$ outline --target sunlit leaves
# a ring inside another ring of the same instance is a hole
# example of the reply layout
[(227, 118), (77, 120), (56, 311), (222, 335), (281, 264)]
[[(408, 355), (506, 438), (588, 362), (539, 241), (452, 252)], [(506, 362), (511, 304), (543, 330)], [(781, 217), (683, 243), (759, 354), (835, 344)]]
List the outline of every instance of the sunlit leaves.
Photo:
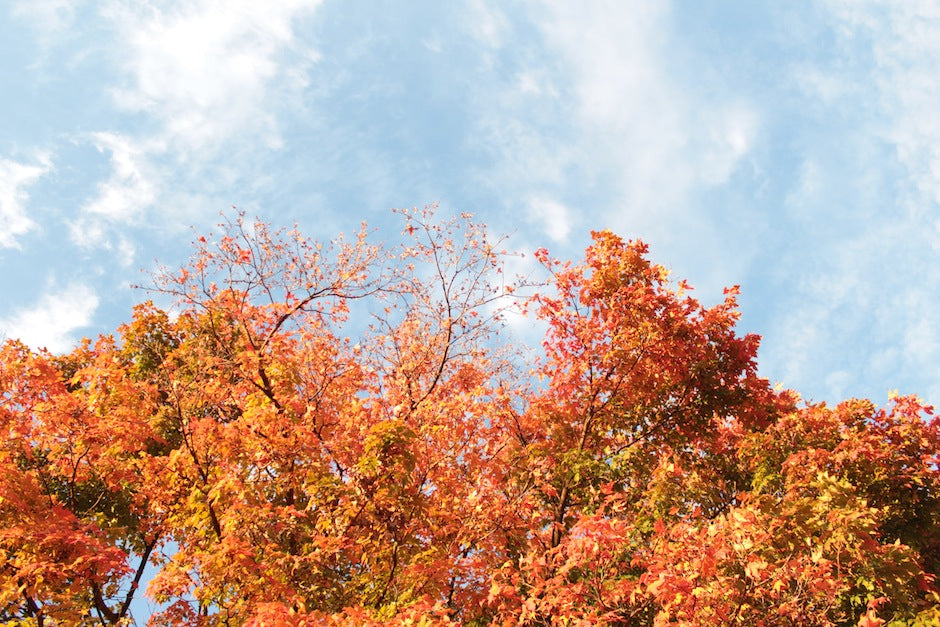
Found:
[[(195, 254), (186, 267), (156, 275), (151, 288), (167, 309), (143, 302), (113, 335), (82, 343), (66, 355), (49, 355), (9, 341), (0, 351), (0, 621), (10, 624), (125, 624), (147, 562), (155, 571), (147, 592), (161, 607), (149, 620), (153, 625), (391, 624), (880, 625), (935, 624), (940, 600), (934, 577), (940, 565), (940, 427), (927, 406), (911, 397), (896, 396), (886, 409), (858, 399), (835, 406), (803, 405), (756, 374), (757, 336), (737, 334), (736, 287), (719, 304), (706, 308), (648, 258), (647, 245), (597, 231), (581, 264), (554, 259), (545, 248), (535, 252), (542, 280), (508, 278), (502, 244), (468, 215), (440, 223), (429, 209), (401, 211), (402, 239), (383, 248), (369, 243), (366, 232), (325, 244), (238, 215), (194, 242)], [(548, 329), (537, 360), (503, 337), (500, 322), (509, 307), (528, 312)]]

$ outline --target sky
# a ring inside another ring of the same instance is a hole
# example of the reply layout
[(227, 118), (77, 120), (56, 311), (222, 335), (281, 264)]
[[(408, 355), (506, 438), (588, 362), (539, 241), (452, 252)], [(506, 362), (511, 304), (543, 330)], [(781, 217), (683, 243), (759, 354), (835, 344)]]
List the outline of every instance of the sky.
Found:
[(883, 404), (892, 389), (940, 403), (940, 5), (933, 2), (708, 2), (549, 2), (468, 0), (383, 3), (354, 0), (93, 0), (9, 0), (0, 6), (0, 335), (61, 353), (84, 337), (112, 332), (148, 294), (132, 288), (158, 263), (175, 268), (188, 257), (194, 233), (206, 233), (234, 206), (277, 226), (299, 225), (306, 234), (326, 241), (367, 221), (380, 241), (403, 226), (390, 209), (439, 203), (441, 216), (471, 212), (522, 253), (544, 246), (559, 258), (580, 259), (591, 230), (607, 229), (649, 242), (652, 258), (691, 283), (702, 302), (716, 303), (726, 285), (741, 285), (741, 331), (761, 334), (760, 372), (814, 402), (865, 396)]

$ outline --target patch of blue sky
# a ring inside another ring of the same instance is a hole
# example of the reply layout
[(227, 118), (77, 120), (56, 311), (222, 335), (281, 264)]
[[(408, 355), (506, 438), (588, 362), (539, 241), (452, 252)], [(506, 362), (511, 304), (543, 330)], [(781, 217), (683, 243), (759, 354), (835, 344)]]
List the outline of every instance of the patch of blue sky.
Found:
[(175, 266), (188, 254), (189, 224), (205, 232), (231, 204), (282, 226), (294, 222), (319, 239), (355, 230), (363, 219), (394, 234), (401, 226), (387, 208), (441, 202), (443, 212), (472, 211), (523, 250), (545, 245), (560, 256), (577, 257), (591, 229), (605, 228), (650, 241), (654, 258), (697, 286), (697, 297), (715, 303), (723, 285), (742, 283), (743, 329), (763, 334), (762, 372), (820, 401), (861, 394), (883, 402), (889, 388), (940, 398), (937, 308), (940, 177), (940, 123), (935, 122), (940, 21), (930, 3), (824, 3), (794, 7), (777, 3), (564, 3), (420, 2), (385, 9), (366, 2), (176, 2), (11, 2), (0, 19), (1, 73), (7, 95), (0, 104), (0, 159), (10, 164), (0, 185), (2, 226), (0, 332), (8, 335), (62, 294), (72, 314), (45, 318), (57, 346), (113, 328), (144, 295), (127, 288), (154, 259)]

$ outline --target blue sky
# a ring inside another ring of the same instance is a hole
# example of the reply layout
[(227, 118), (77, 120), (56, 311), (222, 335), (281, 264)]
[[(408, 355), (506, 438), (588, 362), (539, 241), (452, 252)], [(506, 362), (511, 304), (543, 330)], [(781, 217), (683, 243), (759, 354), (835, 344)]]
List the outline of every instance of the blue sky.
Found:
[(401, 227), (388, 209), (441, 202), (441, 213), (472, 212), (524, 252), (544, 245), (559, 257), (578, 258), (593, 228), (649, 241), (654, 258), (694, 285), (700, 300), (716, 302), (724, 285), (741, 284), (742, 329), (763, 335), (760, 363), (763, 374), (817, 401), (864, 395), (882, 403), (892, 389), (940, 402), (940, 7), (934, 2), (495, 2), (223, 1), (16, 0), (0, 4), (0, 213), (0, 335), (63, 352), (82, 336), (111, 332), (146, 295), (130, 288), (156, 260), (174, 267), (187, 257), (193, 231), (206, 232), (232, 204), (281, 226), (297, 222), (306, 233), (326, 239), (366, 221), (392, 237)]

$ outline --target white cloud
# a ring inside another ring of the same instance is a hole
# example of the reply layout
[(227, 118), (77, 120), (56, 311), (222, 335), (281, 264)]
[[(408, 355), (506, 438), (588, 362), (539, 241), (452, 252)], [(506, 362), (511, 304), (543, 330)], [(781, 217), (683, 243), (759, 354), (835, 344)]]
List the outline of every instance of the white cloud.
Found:
[(50, 159), (42, 154), (36, 164), (25, 164), (0, 158), (0, 247), (18, 247), (16, 237), (27, 232), (36, 225), (28, 215), (26, 206), (29, 196), (25, 189), (34, 183), (52, 168)]
[(807, 157), (802, 161), (798, 179), (785, 200), (785, 205), (790, 212), (799, 217), (805, 222), (809, 221), (818, 207), (819, 197), (825, 185), (825, 171), (821, 164), (813, 157)]
[(736, 169), (740, 161), (750, 150), (756, 137), (759, 124), (756, 112), (744, 105), (729, 105), (723, 109), (712, 112), (702, 139), (703, 146), (698, 168), (699, 180), (707, 186), (717, 186), (725, 183)]
[[(667, 239), (677, 221), (686, 219), (693, 193), (726, 183), (751, 151), (760, 131), (760, 116), (748, 102), (721, 90), (721, 86), (689, 84), (669, 65), (678, 42), (670, 39), (671, 16), (668, 4), (635, 2), (591, 3), (531, 3), (528, 17), (542, 33), (544, 49), (540, 54), (522, 53), (515, 72), (496, 98), (487, 93), (479, 142), (497, 154), (492, 171), (481, 175), (508, 197), (566, 191), (580, 195), (603, 190), (591, 212), (598, 225), (654, 239)], [(514, 38), (506, 34), (479, 39), (508, 47)]]
[(76, 4), (75, 0), (44, 0), (40, 3), (33, 0), (15, 0), (11, 12), (15, 16), (24, 17), (32, 21), (41, 28), (49, 30), (58, 30), (68, 26), (72, 21)]
[(527, 215), (530, 221), (539, 225), (544, 232), (553, 240), (557, 242), (566, 240), (571, 230), (572, 224), (572, 212), (567, 206), (551, 198), (543, 196), (534, 196), (527, 201)]
[(859, 38), (870, 46), (874, 59), (871, 75), (878, 90), (880, 112), (885, 115), (885, 126), (873, 128), (896, 145), (898, 158), (907, 168), (917, 194), (909, 200), (911, 210), (922, 217), (924, 204), (937, 205), (940, 201), (940, 118), (936, 115), (940, 94), (940, 77), (935, 69), (940, 65), (940, 6), (933, 1), (912, 1), (902, 3), (862, 2), (830, 2), (833, 12), (843, 23), (848, 35), (847, 45), (858, 45)]
[[(932, 2), (885, 3), (832, 1), (828, 5), (835, 19), (838, 55), (827, 71), (805, 69), (800, 85), (830, 109), (852, 107), (853, 127), (845, 135), (815, 147), (805, 158), (800, 185), (787, 201), (801, 219), (811, 219), (810, 212), (843, 211), (843, 223), (857, 233), (842, 235), (842, 243), (827, 255), (830, 263), (818, 269), (821, 283), (798, 290), (799, 311), (791, 315), (793, 324), (818, 337), (808, 342), (808, 354), (800, 358), (798, 346), (777, 348), (777, 361), (790, 365), (795, 380), (827, 375), (820, 368), (841, 369), (830, 356), (821, 355), (821, 350), (861, 357), (850, 369), (858, 381), (880, 381), (885, 389), (899, 387), (904, 380), (924, 388), (903, 390), (927, 395), (928, 401), (940, 403), (940, 339), (936, 332), (936, 312), (940, 306), (936, 287), (940, 282), (940, 123), (935, 112), (940, 96), (940, 6)], [(843, 166), (817, 159), (831, 141), (841, 142), (846, 158), (857, 161), (855, 169), (841, 175), (833, 170)], [(882, 182), (885, 169), (901, 173)], [(858, 346), (859, 335), (865, 335), (865, 347)], [(858, 157), (859, 151), (870, 151), (872, 155)], [(885, 154), (877, 152), (879, 146), (887, 146)], [(825, 285), (842, 287), (838, 290), (826, 289)]]
[(137, 248), (127, 235), (120, 233), (119, 226), (96, 216), (81, 216), (69, 223), (69, 235), (72, 242), (85, 249), (98, 249), (111, 252), (111, 260), (126, 268), (131, 265), (136, 257)]
[(122, 266), (127, 267), (133, 263), (136, 253), (136, 247), (132, 241), (125, 237), (121, 237), (117, 245), (118, 259)]
[[(781, 295), (776, 319), (767, 331), (761, 353), (761, 368), (768, 375), (798, 389), (814, 389), (814, 400), (838, 400), (845, 397), (884, 395), (888, 389), (901, 388), (903, 393), (918, 393), (935, 403), (940, 396), (940, 340), (936, 328), (938, 274), (924, 251), (928, 249), (916, 223), (898, 223), (873, 229), (814, 250), (796, 249), (778, 262), (796, 283), (787, 296)], [(912, 242), (911, 247), (895, 246), (896, 242)]]
[(618, 171), (617, 184), (622, 198), (619, 204), (629, 210), (648, 212), (675, 206), (693, 176), (689, 161), (681, 155), (688, 138), (684, 126), (680, 95), (670, 85), (662, 64), (662, 31), (667, 12), (662, 4), (625, 3), (617, 5), (589, 3), (577, 5), (552, 4), (539, 11), (538, 20), (550, 48), (559, 55), (578, 135), (589, 149), (583, 152), (589, 168), (612, 168)]
[(76, 8), (80, 0), (43, 0), (38, 2), (34, 0), (18, 0), (13, 3), (11, 12), (13, 16), (25, 19), (32, 23), (39, 33), (41, 47), (46, 48), (61, 39), (61, 35), (72, 25)]
[[(85, 248), (114, 250), (124, 264), (134, 257), (123, 226), (149, 221), (157, 226), (194, 220), (192, 197), (212, 198), (198, 206), (196, 213), (216, 208), (220, 197), (231, 193), (231, 188), (257, 179), (253, 155), (282, 145), (278, 121), (285, 110), (302, 106), (301, 97), (317, 54), (294, 36), (294, 21), (318, 6), (319, 0), (281, 0), (259, 3), (249, 0), (218, 0), (137, 2), (112, 0), (98, 7), (115, 35), (110, 44), (121, 78), (109, 89), (120, 112), (138, 114), (134, 129), (104, 130), (83, 137), (109, 157), (111, 170), (69, 225), (72, 241)], [(152, 220), (157, 206), (161, 212), (161, 220)]]
[(470, 0), (466, 6), (468, 15), (465, 21), (473, 35), (485, 45), (490, 48), (499, 48), (503, 43), (508, 30), (506, 17), (502, 13), (499, 8), (488, 4), (482, 0)]
[(847, 76), (826, 72), (811, 64), (799, 64), (794, 69), (794, 74), (796, 78), (797, 87), (813, 101), (826, 105), (831, 105), (854, 90)]
[[(835, 5), (839, 19), (812, 28), (829, 28), (834, 42), (808, 41), (805, 53), (780, 59), (748, 58), (766, 71), (795, 72), (796, 84), (783, 80), (771, 87), (738, 82), (705, 59), (698, 68), (714, 73), (700, 79), (688, 65), (701, 50), (689, 49), (673, 29), (677, 23), (667, 3), (532, 3), (528, 15), (542, 35), (540, 54), (513, 52), (514, 32), (478, 38), (512, 58), (513, 73), (480, 103), (479, 143), (494, 154), (493, 166), (479, 175), (507, 198), (522, 198), (528, 217), (538, 217), (543, 235), (559, 240), (573, 223), (549, 219), (551, 204), (536, 205), (544, 199), (573, 198), (591, 206), (591, 221), (649, 241), (656, 255), (697, 273), (693, 280), (706, 296), (723, 283), (759, 281), (748, 289), (761, 293), (760, 276), (775, 275), (780, 292), (763, 305), (769, 324), (761, 360), (769, 375), (832, 400), (846, 393), (876, 394), (880, 385), (940, 380), (940, 346), (932, 324), (938, 305), (935, 286), (940, 284), (940, 121), (935, 114), (940, 95), (940, 6), (928, 3)], [(696, 199), (727, 184), (734, 207), (708, 206)], [(803, 162), (794, 182), (779, 178), (794, 155)], [(739, 188), (734, 177), (747, 165), (753, 178)], [(791, 43), (795, 35), (775, 23), (780, 41)], [(740, 189), (754, 195), (753, 208), (733, 194)], [(761, 197), (769, 180), (781, 195)], [(908, 173), (908, 182), (894, 179), (899, 164)], [(896, 163), (884, 149), (886, 142), (896, 149)], [(757, 257), (779, 270), (754, 266)], [(780, 250), (775, 259), (766, 250)]]
[[(541, 25), (550, 45), (558, 52), (567, 67), (577, 120), (590, 148), (583, 151), (591, 160), (616, 169), (622, 198), (618, 208), (626, 207), (633, 218), (682, 210), (690, 194), (697, 189), (724, 183), (750, 149), (759, 127), (757, 114), (742, 101), (726, 102), (696, 91), (696, 86), (682, 83), (668, 62), (672, 57), (670, 47), (678, 44), (668, 39), (670, 14), (667, 3), (626, 3), (552, 4), (543, 14)], [(662, 221), (659, 217), (643, 225), (649, 228)]]
[(127, 222), (139, 215), (154, 202), (156, 195), (155, 173), (147, 161), (155, 151), (153, 145), (148, 142), (142, 142), (114, 133), (100, 132), (92, 135), (90, 139), (98, 150), (110, 152), (111, 173), (107, 181), (99, 184), (97, 196), (82, 208), (84, 213), (103, 217), (109, 220)]
[[(110, 153), (109, 159), (111, 171), (107, 179), (97, 185), (96, 194), (82, 206), (79, 215), (69, 222), (69, 231), (72, 242), (84, 248), (96, 248), (113, 249), (112, 231), (119, 226), (138, 222), (157, 201), (161, 176), (152, 163), (152, 158), (163, 149), (159, 142), (148, 140), (139, 140), (131, 136), (108, 132), (99, 132), (88, 135), (88, 140), (101, 152)], [(122, 259), (128, 259), (125, 245), (119, 243)], [(127, 240), (122, 235), (119, 240)]]
[(68, 351), (74, 344), (73, 332), (90, 324), (99, 303), (98, 297), (92, 289), (82, 283), (72, 283), (60, 289), (54, 287), (41, 297), (38, 303), (32, 307), (19, 309), (8, 317), (0, 320), (0, 333), (10, 339), (18, 339), (34, 348), (46, 348), (52, 352), (57, 353)]
[[(125, 68), (131, 84), (115, 91), (116, 104), (127, 110), (147, 113), (161, 122), (165, 136), (181, 154), (217, 149), (235, 135), (253, 134), (261, 137), (268, 147), (277, 147), (281, 142), (274, 110), (282, 100), (306, 85), (306, 68), (316, 59), (315, 54), (293, 39), (292, 20), (320, 3), (309, 0), (288, 0), (260, 3), (249, 0), (231, 1), (208, 0), (194, 3), (162, 3), (158, 6), (122, 2), (114, 4), (110, 12), (126, 50)], [(283, 55), (288, 52), (295, 53), (290, 63), (286, 63)]]

